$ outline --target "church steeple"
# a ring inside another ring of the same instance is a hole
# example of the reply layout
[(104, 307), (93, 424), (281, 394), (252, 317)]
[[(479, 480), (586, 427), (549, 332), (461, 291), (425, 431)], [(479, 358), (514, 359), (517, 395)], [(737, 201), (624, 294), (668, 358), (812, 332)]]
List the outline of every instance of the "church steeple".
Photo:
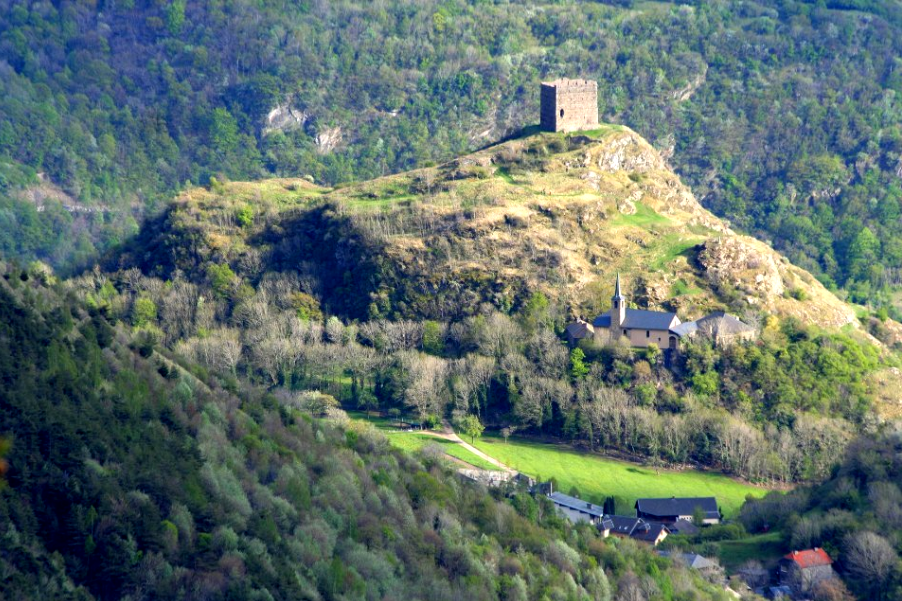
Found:
[(612, 298), (612, 303), (610, 312), (611, 322), (612, 333), (616, 327), (618, 330), (625, 320), (625, 315), (626, 303), (621, 291), (621, 285), (619, 272), (618, 271), (616, 280), (614, 296)]

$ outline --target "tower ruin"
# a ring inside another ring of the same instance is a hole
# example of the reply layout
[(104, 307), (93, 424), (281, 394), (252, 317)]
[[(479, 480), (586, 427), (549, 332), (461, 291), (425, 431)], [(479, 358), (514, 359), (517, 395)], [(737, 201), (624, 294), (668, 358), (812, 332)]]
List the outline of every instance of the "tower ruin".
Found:
[(545, 131), (560, 132), (568, 132), (594, 128), (598, 126), (597, 82), (588, 80), (560, 79), (552, 82), (542, 82), (541, 87), (541, 129)]

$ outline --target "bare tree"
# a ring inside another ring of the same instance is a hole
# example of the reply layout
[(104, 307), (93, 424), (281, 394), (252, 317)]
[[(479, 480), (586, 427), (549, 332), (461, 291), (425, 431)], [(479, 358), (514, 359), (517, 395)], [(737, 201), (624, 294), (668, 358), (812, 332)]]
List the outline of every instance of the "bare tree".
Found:
[(665, 452), (673, 462), (682, 463), (687, 460), (690, 446), (690, 430), (686, 421), (686, 418), (681, 415), (674, 415), (662, 420), (662, 445)]
[(494, 359), (489, 357), (474, 354), (464, 358), (465, 368), (461, 371), (462, 377), (466, 378), (469, 390), (472, 395), (470, 398), (470, 406), (476, 409), (476, 413), (481, 415), (482, 410), (482, 406), (487, 400), (488, 388), (496, 370), (496, 363)]
[(850, 574), (870, 589), (880, 591), (894, 570), (898, 568), (899, 559), (891, 544), (886, 539), (879, 535), (868, 531), (861, 531), (850, 534), (845, 540), (845, 563)]
[(444, 360), (436, 357), (411, 351), (402, 352), (402, 363), (410, 375), (409, 383), (404, 393), (406, 403), (415, 409), (421, 422), (425, 421), (430, 414), (440, 414), (442, 409), (442, 398), (444, 386), (444, 378), (447, 371), (447, 366)]
[(891, 482), (873, 482), (869, 485), (868, 492), (869, 499), (873, 505), (875, 514), (881, 522), (890, 528), (897, 529), (902, 525), (902, 493), (897, 485)]
[(501, 357), (519, 350), (522, 340), (522, 333), (519, 325), (506, 315), (494, 311), (486, 320), (486, 326), (481, 330), (479, 344), (480, 352), (488, 356)]
[(568, 354), (566, 349), (561, 343), (560, 339), (550, 329), (541, 329), (530, 338), (527, 345), (527, 355), (537, 367), (540, 375), (552, 378), (561, 378), (565, 376), (568, 364)]
[(814, 587), (812, 593), (814, 601), (854, 601), (855, 598), (842, 581), (836, 578), (819, 581)]

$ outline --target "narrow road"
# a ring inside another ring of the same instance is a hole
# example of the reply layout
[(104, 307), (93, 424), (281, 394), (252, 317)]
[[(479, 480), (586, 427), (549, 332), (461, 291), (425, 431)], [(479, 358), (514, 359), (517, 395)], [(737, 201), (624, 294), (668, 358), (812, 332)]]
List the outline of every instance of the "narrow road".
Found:
[(475, 447), (461, 439), (447, 422), (443, 422), (443, 430), (440, 432), (425, 432), (438, 438), (461, 444), (461, 446), (477, 456), (483, 459), (502, 470), (513, 475), (516, 471), (497, 460), (491, 457)]

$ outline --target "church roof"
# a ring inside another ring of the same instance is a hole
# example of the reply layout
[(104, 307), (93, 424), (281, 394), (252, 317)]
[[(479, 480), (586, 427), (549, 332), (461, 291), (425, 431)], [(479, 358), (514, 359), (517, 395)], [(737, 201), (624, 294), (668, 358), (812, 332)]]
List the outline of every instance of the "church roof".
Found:
[[(630, 309), (626, 309), (624, 322), (620, 327), (630, 329), (642, 329), (669, 330), (673, 325), (675, 319), (678, 324), (680, 322), (675, 313)], [(592, 325), (595, 327), (610, 328), (611, 322), (609, 313), (605, 313), (595, 318)]]
[(679, 321), (675, 313), (631, 309), (627, 309), (624, 321), (621, 325), (622, 328), (639, 329), (649, 329), (668, 330), (673, 324), (674, 320)]
[[(592, 325), (597, 328), (610, 328), (610, 314), (606, 313), (596, 317), (593, 321)], [(629, 311), (629, 309), (626, 310)]]

